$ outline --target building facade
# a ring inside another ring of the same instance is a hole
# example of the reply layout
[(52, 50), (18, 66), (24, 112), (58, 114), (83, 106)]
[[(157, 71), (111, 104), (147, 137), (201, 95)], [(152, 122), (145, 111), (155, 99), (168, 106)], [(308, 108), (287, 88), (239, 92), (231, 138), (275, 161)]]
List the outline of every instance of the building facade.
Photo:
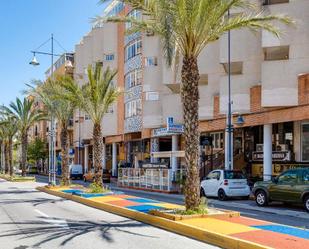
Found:
[[(234, 135), (233, 143), (234, 159), (234, 168), (245, 170), (250, 175), (267, 179), (287, 168), (309, 163), (309, 31), (306, 26), (309, 22), (309, 2), (305, 0), (251, 0), (267, 13), (274, 14), (283, 13), (292, 17), (296, 22), (295, 26), (282, 27), (284, 35), (279, 39), (264, 31), (253, 33), (246, 29), (231, 31), (231, 84), (232, 88)], [(174, 173), (184, 167), (182, 125), (182, 112), (180, 94), (180, 75), (181, 63), (168, 67), (162, 52), (162, 45), (158, 37), (150, 33), (138, 33), (127, 35), (125, 31), (130, 28), (130, 24), (108, 23), (92, 29), (76, 46), (74, 77), (81, 85), (87, 82), (86, 67), (95, 63), (102, 63), (103, 70), (109, 67), (119, 71), (114, 83), (125, 91), (102, 120), (104, 139), (104, 167), (112, 171), (113, 175), (117, 176), (119, 166), (139, 168), (144, 166), (170, 168)], [(201, 176), (213, 168), (224, 167), (225, 145), (226, 114), (228, 105), (228, 55), (227, 36), (223, 36), (218, 41), (208, 45), (199, 56), (198, 63), (201, 77), (199, 82), (200, 98), (199, 112), (201, 137), (209, 141), (201, 145)], [(74, 118), (74, 146), (79, 153), (74, 160), (84, 165), (85, 172), (92, 168), (92, 124), (87, 116), (77, 109)], [(119, 1), (112, 1), (103, 15), (128, 15), (138, 18), (144, 18), (140, 12), (132, 10)]]

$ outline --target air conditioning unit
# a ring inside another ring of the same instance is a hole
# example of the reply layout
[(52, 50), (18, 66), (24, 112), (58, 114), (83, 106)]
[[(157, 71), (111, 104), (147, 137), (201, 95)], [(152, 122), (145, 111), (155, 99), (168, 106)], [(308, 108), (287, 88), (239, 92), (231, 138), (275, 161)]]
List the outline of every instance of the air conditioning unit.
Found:
[(261, 152), (263, 151), (263, 144), (257, 144), (256, 147), (256, 151)]

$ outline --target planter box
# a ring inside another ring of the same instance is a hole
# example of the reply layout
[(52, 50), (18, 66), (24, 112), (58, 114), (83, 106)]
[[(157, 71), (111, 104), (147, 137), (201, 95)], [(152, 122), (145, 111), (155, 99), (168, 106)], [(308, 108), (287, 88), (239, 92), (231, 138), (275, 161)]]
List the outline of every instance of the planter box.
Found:
[(213, 210), (213, 212), (211, 213), (204, 214), (184, 215), (175, 214), (158, 210), (151, 210), (149, 213), (149, 214), (163, 218), (171, 220), (176, 221), (187, 219), (199, 218), (216, 217), (239, 217), (240, 215), (240, 213), (239, 212), (220, 210)]

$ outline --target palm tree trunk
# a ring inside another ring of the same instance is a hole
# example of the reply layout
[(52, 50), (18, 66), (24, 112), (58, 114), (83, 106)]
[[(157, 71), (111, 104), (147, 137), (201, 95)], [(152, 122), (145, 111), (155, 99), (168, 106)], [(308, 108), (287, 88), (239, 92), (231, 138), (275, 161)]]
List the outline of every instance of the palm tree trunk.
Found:
[(13, 142), (11, 138), (9, 139), (8, 148), (8, 157), (9, 169), (9, 173), (11, 177), (13, 174), (13, 161), (12, 163), (13, 158), (12, 158)]
[(61, 135), (61, 153), (62, 161), (61, 159), (62, 178), (62, 184), (66, 186), (67, 186), (70, 184), (69, 165), (69, 158), (68, 153), (69, 155), (68, 136), (68, 131), (67, 126), (66, 124), (62, 124)]
[(184, 193), (185, 195), (185, 205), (187, 210), (196, 210), (200, 203), (200, 183), (198, 166), (199, 148), (199, 132), (198, 128), (199, 124), (198, 105), (199, 95), (198, 85), (199, 79), (199, 72), (197, 62), (197, 58), (190, 57), (192, 58), (185, 57), (183, 60), (182, 72), (182, 78), (181, 95), (183, 110), (184, 127), (185, 147), (185, 157), (187, 170), (187, 174)]
[(22, 172), (22, 176), (25, 176), (26, 174), (27, 155), (28, 139), (27, 132), (24, 133), (26, 134), (22, 134), (21, 137), (21, 164)]
[(103, 162), (102, 164), (103, 156), (103, 137), (101, 128), (101, 124), (94, 124), (93, 131), (93, 141), (94, 139), (93, 151), (94, 163), (95, 177), (94, 182), (100, 186), (102, 186), (103, 185), (102, 180), (102, 174)]
[(9, 164), (8, 160), (9, 162), (8, 148), (8, 144), (9, 143), (5, 142), (4, 147), (4, 160), (5, 164), (4, 166), (5, 174), (8, 174), (9, 170)]

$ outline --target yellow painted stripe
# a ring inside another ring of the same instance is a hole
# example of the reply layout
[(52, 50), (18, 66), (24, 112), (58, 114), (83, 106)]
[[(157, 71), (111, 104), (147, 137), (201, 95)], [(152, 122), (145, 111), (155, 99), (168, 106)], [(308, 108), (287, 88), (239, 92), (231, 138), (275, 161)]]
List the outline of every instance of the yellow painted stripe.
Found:
[(260, 229), (250, 227), (240, 224), (233, 223), (213, 218), (195, 218), (193, 219), (187, 219), (179, 221), (177, 222), (184, 224), (190, 225), (201, 229), (209, 231), (209, 230), (214, 232), (227, 235), (232, 234), (246, 232), (260, 230)]

